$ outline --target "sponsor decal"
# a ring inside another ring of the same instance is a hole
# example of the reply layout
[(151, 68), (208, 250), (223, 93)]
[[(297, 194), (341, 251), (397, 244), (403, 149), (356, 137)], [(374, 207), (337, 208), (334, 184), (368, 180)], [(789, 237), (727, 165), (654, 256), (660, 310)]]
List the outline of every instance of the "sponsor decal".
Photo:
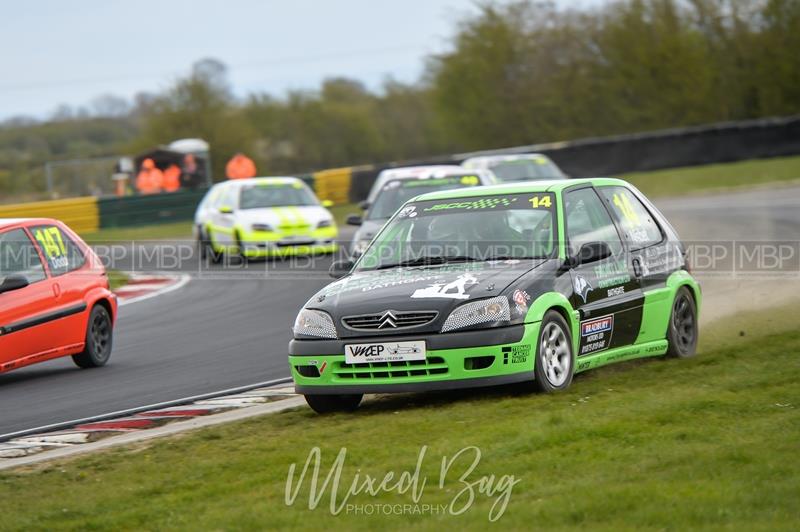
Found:
[(614, 321), (613, 314), (585, 321), (580, 323), (581, 340), (580, 345), (580, 356), (592, 353), (606, 349), (610, 346), (611, 337), (613, 332)]
[(612, 297), (622, 295), (625, 293), (625, 288), (624, 286), (621, 286), (613, 288), (607, 290), (607, 293), (608, 297)]
[(526, 291), (518, 289), (514, 291), (512, 298), (514, 303), (515, 303), (517, 312), (521, 315), (525, 314), (528, 309), (528, 301), (530, 301), (531, 297)]
[(668, 246), (654, 246), (656, 247), (647, 248), (645, 256), (639, 255), (636, 257), (641, 265), (642, 271), (642, 275), (645, 277), (656, 275), (663, 275), (682, 268), (684, 263), (683, 255), (677, 246), (672, 247)]
[(584, 303), (586, 304), (589, 292), (593, 290), (593, 287), (589, 283), (583, 276), (577, 275), (573, 281), (573, 285), (574, 291), (576, 295), (580, 296)]
[(411, 205), (402, 209), (398, 214), (398, 218), (415, 218), (417, 215), (416, 206)]
[(394, 362), (426, 360), (425, 345), (425, 341), (408, 341), (406, 342), (378, 343), (374, 344), (353, 344), (345, 345), (345, 362), (348, 364), (356, 364), (386, 362)]
[(626, 263), (623, 259), (622, 260), (600, 265), (594, 267), (594, 273), (598, 280), (598, 288), (605, 288), (628, 283), (630, 281), (630, 277)]
[(602, 332), (610, 332), (613, 328), (613, 314), (599, 318), (582, 322), (581, 323), (581, 335), (585, 337), (593, 335)]
[(527, 362), (531, 350), (531, 346), (528, 344), (522, 344), (520, 345), (510, 346), (502, 348), (503, 358), (503, 364), (515, 364)]
[(507, 207), (518, 200), (515, 198), (498, 198), (490, 197), (476, 200), (471, 200), (456, 202), (437, 204), (423, 210), (426, 212), (456, 209), (474, 210), (487, 209), (493, 209), (498, 207)]
[(636, 243), (646, 243), (650, 241), (650, 239), (646, 230), (646, 229), (639, 227), (631, 227), (629, 230), (629, 235), (632, 241)]
[(445, 283), (441, 281), (433, 283), (429, 287), (418, 289), (411, 295), (411, 298), (427, 298), (468, 299), (470, 296), (466, 292), (467, 286), (478, 285), (478, 279), (470, 273), (464, 273), (449, 283)]

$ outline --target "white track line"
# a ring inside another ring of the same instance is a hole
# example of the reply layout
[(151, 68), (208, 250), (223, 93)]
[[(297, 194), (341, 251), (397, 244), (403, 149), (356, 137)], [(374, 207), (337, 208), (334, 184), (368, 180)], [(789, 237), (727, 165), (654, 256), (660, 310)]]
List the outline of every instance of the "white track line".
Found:
[(153, 298), (179, 289), (186, 285), (192, 278), (187, 274), (181, 274), (177, 282), (156, 291), (136, 297), (120, 300), (118, 306), (124, 306), (130, 304), (139, 302)]

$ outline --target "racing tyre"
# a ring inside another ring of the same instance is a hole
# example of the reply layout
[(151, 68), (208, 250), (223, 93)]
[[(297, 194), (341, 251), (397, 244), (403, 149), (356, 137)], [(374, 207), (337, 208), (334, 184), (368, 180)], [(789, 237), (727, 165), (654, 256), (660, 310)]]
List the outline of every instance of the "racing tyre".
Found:
[(546, 313), (542, 322), (536, 349), (534, 373), (534, 383), (537, 390), (547, 393), (558, 391), (568, 388), (572, 381), (574, 370), (574, 360), (569, 326), (559, 313), (551, 310)]
[(72, 357), (75, 364), (81, 368), (90, 368), (103, 366), (107, 363), (111, 355), (113, 340), (113, 327), (111, 318), (108, 312), (104, 306), (98, 304), (93, 307), (89, 316), (87, 327), (84, 351), (81, 353)]
[(363, 394), (352, 394), (350, 395), (304, 395), (306, 402), (313, 410), (319, 414), (325, 414), (329, 413), (354, 411), (358, 406), (363, 398)]
[(667, 354), (672, 357), (687, 358), (695, 355), (699, 335), (696, 304), (688, 288), (684, 286), (677, 291), (673, 304), (667, 333), (668, 347)]
[(221, 254), (216, 252), (213, 247), (210, 238), (204, 229), (200, 228), (198, 234), (199, 236), (198, 241), (198, 245), (200, 260), (208, 260), (213, 263), (218, 263), (221, 259)]
[(243, 262), (247, 261), (247, 257), (245, 253), (245, 249), (241, 239), (241, 234), (237, 231), (234, 233), (235, 247), (235, 256), (239, 258)]

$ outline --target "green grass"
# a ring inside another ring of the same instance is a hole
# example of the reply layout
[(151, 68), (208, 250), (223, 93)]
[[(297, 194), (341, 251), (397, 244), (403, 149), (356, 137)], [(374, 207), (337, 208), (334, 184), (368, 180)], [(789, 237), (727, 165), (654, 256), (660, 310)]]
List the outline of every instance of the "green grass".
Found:
[(110, 269), (107, 272), (110, 288), (113, 291), (127, 284), (129, 280), (129, 276), (124, 272), (118, 270)]
[(348, 215), (352, 214), (363, 215), (363, 210), (356, 204), (348, 203), (346, 204), (341, 204), (328, 208), (339, 226), (345, 225), (345, 222)]
[[(709, 330), (707, 338), (725, 339), (721, 346), (690, 360), (656, 359), (622, 364), (579, 375), (568, 392), (552, 395), (531, 394), (519, 388), (386, 397), (366, 404), (355, 414), (319, 417), (305, 408), (70, 460), (0, 474), (0, 527), (6, 530), (133, 529), (339, 529), (358, 530), (414, 528), (425, 530), (484, 530), (494, 499), (477, 493), (474, 505), (464, 515), (382, 516), (330, 515), (330, 486), (317, 509), (308, 510), (308, 483), (292, 507), (283, 502), (289, 464), (303, 462), (314, 445), (322, 448), (321, 482), (342, 446), (348, 448), (339, 497), (357, 474), (377, 476), (413, 470), (421, 446), (428, 446), (420, 478), (428, 478), (419, 504), (448, 504), (463, 487), (457, 479), (467, 468), (466, 456), (455, 464), (440, 491), (439, 470), (443, 455), (451, 458), (465, 446), (477, 446), (483, 452), (479, 465), (467, 478), (471, 482), (485, 475), (513, 475), (520, 481), (513, 489), (506, 512), (496, 525), (508, 529), (688, 529), (795, 530), (800, 514), (800, 462), (797, 455), (800, 438), (800, 333), (785, 316), (791, 308), (777, 310), (778, 321), (762, 312), (744, 315)], [(392, 493), (372, 497), (363, 493), (350, 499), (353, 504), (411, 504), (411, 495)], [(769, 338), (751, 336), (757, 330), (771, 330)], [(737, 333), (747, 326), (745, 337)]]
[(776, 182), (800, 180), (800, 156), (753, 160), (739, 162), (660, 170), (649, 172), (622, 174), (619, 177), (632, 183), (650, 198), (664, 196), (681, 196), (716, 191), (722, 189), (746, 187)]
[(95, 232), (81, 234), (81, 237), (90, 244), (110, 242), (130, 241), (137, 240), (149, 240), (188, 239), (192, 238), (192, 221), (183, 221), (162, 224), (158, 224), (135, 227), (102, 229)]

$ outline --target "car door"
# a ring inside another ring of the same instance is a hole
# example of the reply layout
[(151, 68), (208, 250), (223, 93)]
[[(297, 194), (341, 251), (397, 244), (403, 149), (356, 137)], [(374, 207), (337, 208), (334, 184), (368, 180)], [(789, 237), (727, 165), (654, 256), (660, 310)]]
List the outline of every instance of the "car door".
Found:
[(49, 271), (54, 293), (53, 310), (63, 316), (53, 323), (53, 332), (59, 340), (59, 348), (70, 349), (85, 341), (86, 323), (88, 312), (86, 301), (86, 293), (97, 285), (102, 272), (89, 267), (86, 256), (81, 248), (63, 228), (56, 224), (40, 224), (29, 227), (29, 231), (45, 259)]
[(53, 302), (55, 295), (52, 281), (48, 278), (40, 256), (29, 236), (21, 227), (0, 232), (0, 286), (12, 276), (23, 276), (29, 285), (0, 293), (0, 371), (11, 369), (24, 359), (43, 354), (56, 347), (53, 326)]
[[(634, 275), (630, 255), (622, 240), (609, 212), (597, 192), (591, 186), (567, 190), (564, 195), (565, 228), (567, 250), (572, 266), (570, 272), (573, 284), (571, 303), (580, 313), (580, 325), (577, 357), (586, 356), (608, 349), (633, 344), (637, 339), (642, 318), (643, 296), (639, 279)], [(604, 243), (611, 255), (600, 259), (579, 261), (577, 257), (596, 243)]]
[(635, 275), (639, 278), (645, 298), (644, 316), (652, 319), (644, 319), (638, 340), (640, 343), (665, 338), (667, 323), (657, 317), (669, 315), (667, 309), (672, 302), (668, 298), (671, 292), (658, 289), (666, 287), (666, 278), (673, 272), (682, 268), (684, 264), (683, 252), (678, 245), (667, 238), (665, 230), (659, 224), (657, 218), (637, 196), (634, 192), (625, 186), (616, 185), (598, 187), (598, 191), (603, 198), (621, 230), (625, 243), (629, 250)]

